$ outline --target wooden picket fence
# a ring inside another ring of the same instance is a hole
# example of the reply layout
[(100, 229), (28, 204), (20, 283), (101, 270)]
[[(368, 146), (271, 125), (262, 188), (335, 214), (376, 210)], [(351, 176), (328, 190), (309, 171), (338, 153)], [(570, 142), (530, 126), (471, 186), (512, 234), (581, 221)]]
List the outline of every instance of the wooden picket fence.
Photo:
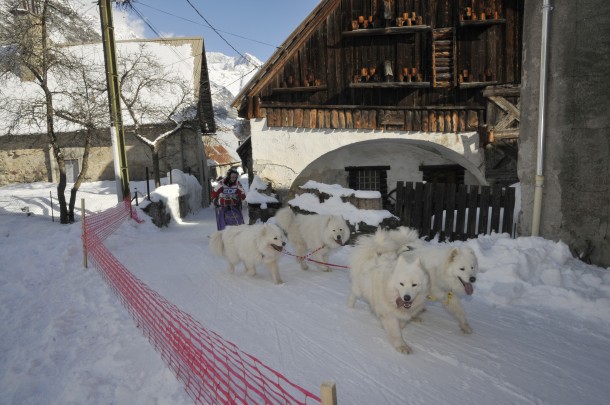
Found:
[(401, 225), (409, 226), (418, 230), (421, 237), (433, 238), (438, 235), (439, 240), (464, 240), (476, 237), (481, 234), (500, 233), (508, 233), (514, 238), (513, 212), (515, 205), (515, 189), (496, 185), (491, 187), (485, 186), (474, 186), (450, 184), (401, 182), (397, 182), (395, 213), (401, 220)]

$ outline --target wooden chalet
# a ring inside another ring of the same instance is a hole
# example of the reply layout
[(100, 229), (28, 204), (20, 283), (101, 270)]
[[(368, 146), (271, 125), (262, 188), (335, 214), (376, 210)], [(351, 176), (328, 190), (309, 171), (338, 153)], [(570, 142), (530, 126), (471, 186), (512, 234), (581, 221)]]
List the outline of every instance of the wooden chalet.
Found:
[[(419, 160), (419, 173), (413, 174), (412, 166), (387, 165), (387, 160), (380, 158), (375, 161), (344, 161), (344, 186), (355, 185), (352, 175), (358, 167), (382, 168), (388, 183), (392, 179), (420, 181), (438, 176), (446, 181), (482, 184), (516, 179), (516, 143), (519, 133), (519, 89), (521, 74), (522, 33), (524, 0), (323, 0), (295, 30), (232, 102), (240, 116), (261, 124), (252, 126), (251, 138), (240, 149), (240, 154), (253, 171), (290, 188), (316, 177), (316, 173), (326, 173), (326, 167), (316, 160), (332, 158), (328, 153), (347, 145), (350, 134), (359, 134), (357, 142), (363, 142), (362, 134), (378, 143), (391, 137), (396, 145), (399, 139), (443, 157), (439, 161), (395, 150), (404, 157)], [(311, 161), (291, 167), (298, 175), (281, 174), (265, 166), (265, 148), (282, 148), (283, 139), (294, 137), (293, 149), (303, 142), (300, 138), (311, 138), (311, 142), (319, 142), (318, 134), (340, 137), (342, 141), (312, 157)], [(455, 150), (464, 160), (442, 150), (449, 140), (463, 143)], [(369, 143), (366, 149), (371, 152), (377, 143)], [(404, 173), (388, 174), (396, 168)], [(507, 168), (514, 174), (502, 172)], [(396, 183), (384, 186), (394, 188)]]

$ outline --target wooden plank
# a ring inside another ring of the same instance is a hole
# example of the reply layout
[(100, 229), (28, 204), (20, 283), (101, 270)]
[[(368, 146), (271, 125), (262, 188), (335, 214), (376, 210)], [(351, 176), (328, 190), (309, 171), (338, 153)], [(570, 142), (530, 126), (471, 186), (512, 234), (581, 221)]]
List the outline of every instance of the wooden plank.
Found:
[(343, 129), (346, 128), (346, 121), (345, 112), (342, 110), (340, 110), (338, 114), (339, 128)]
[(454, 238), (460, 240), (464, 240), (466, 237), (466, 215), (467, 203), (468, 193), (467, 195), (468, 188), (465, 184), (461, 184), (457, 186), (456, 205), (456, 224), (454, 234)]
[(294, 126), (298, 128), (302, 128), (303, 126), (303, 110), (301, 109), (296, 109), (294, 112)]
[(286, 126), (289, 127), (294, 127), (294, 109), (290, 109), (289, 108), (286, 122)]
[(405, 111), (394, 111), (386, 110), (380, 118), (380, 125), (404, 125), (405, 115)]
[(465, 132), (467, 128), (466, 121), (466, 112), (464, 111), (460, 111), (459, 114), (459, 131), (461, 132)]
[(331, 128), (331, 111), (329, 110), (325, 110), (324, 113), (324, 128), (328, 128), (327, 129)]
[(331, 120), (330, 118), (331, 124), (331, 128), (335, 129), (339, 128), (339, 115), (337, 111), (338, 110), (334, 110), (330, 112), (331, 116)]
[(369, 113), (369, 129), (373, 129), (373, 130), (377, 129), (377, 111), (375, 110), (370, 110)]
[(507, 187), (505, 190), (504, 201), (503, 205), (504, 209), (503, 216), (502, 232), (505, 232), (514, 237), (513, 232), (513, 213), (515, 205), (515, 188)]
[(446, 186), (445, 195), (445, 207), (444, 205), (445, 215), (444, 232), (445, 238), (451, 241), (455, 240), (454, 239), (454, 224), (455, 212), (456, 190), (456, 183), (450, 183), (445, 185)]
[(310, 109), (303, 109), (303, 128), (310, 128)]
[(402, 226), (409, 226), (406, 224), (405, 211), (405, 189), (403, 180), (397, 182), (395, 198), (396, 199), (395, 206), (395, 210), (394, 214), (400, 218), (400, 222)]
[(477, 112), (473, 110), (469, 110), (468, 112), (466, 126), (466, 130), (469, 131), (477, 130), (478, 128), (478, 117)]
[(364, 129), (368, 129), (369, 127), (369, 111), (365, 109), (363, 110), (361, 110), (361, 116), (362, 128)]
[(444, 114), (444, 122), (445, 120), (444, 131), (445, 133), (452, 132), (452, 115), (450, 111), (445, 111)]
[(502, 186), (498, 184), (494, 184), (492, 191), (493, 191), (492, 196), (491, 203), (492, 211), (490, 221), (491, 225), (490, 226), (491, 232), (499, 233), (500, 229), (500, 215), (502, 198), (503, 190)]
[(375, 88), (384, 89), (390, 89), (413, 88), (430, 88), (430, 82), (422, 81), (418, 82), (414, 81), (408, 82), (400, 82), (371, 82), (349, 83), (347, 87), (354, 89), (371, 89)]
[(445, 234), (443, 231), (443, 214), (445, 194), (445, 185), (437, 182), (434, 186), (433, 208), (434, 215), (434, 219), (433, 226), (429, 235), (430, 239), (434, 238), (438, 234), (440, 234), (440, 240), (445, 240)]
[(428, 113), (429, 125), (429, 131), (432, 132), (437, 132), (437, 124), (436, 113), (435, 111), (431, 111)]
[(325, 120), (324, 122), (325, 115), (325, 111), (320, 109), (319, 109), (317, 113), (317, 117), (316, 128), (320, 128), (321, 129), (325, 127)]
[(478, 198), (479, 186), (469, 186), (468, 199), (468, 209), (467, 230), (466, 234), (468, 238), (475, 238), (477, 233), (476, 224), (477, 214)]
[(426, 129), (422, 129), (423, 124), (422, 123), (422, 116), (421, 111), (417, 110), (414, 111), (414, 115), (413, 130), (416, 131), (423, 131), (427, 132), (427, 123), (426, 125)]
[(317, 109), (313, 109), (310, 111), (310, 115), (309, 128), (311, 128), (312, 129), (317, 127), (317, 117), (318, 113)]
[(352, 37), (367, 37), (371, 36), (392, 35), (413, 34), (419, 31), (429, 31), (430, 27), (426, 25), (413, 25), (411, 26), (395, 27), (373, 28), (361, 29), (346, 31), (342, 31), (342, 36), (347, 38)]
[(350, 128), (354, 128), (354, 116), (350, 110), (346, 110), (348, 111), (345, 111), (345, 128), (352, 129)]
[(437, 113), (437, 132), (443, 133), (444, 131), (445, 133), (445, 124), (444, 115), (442, 111), (438, 112)]
[(422, 221), (420, 227), (422, 236), (423, 235), (429, 236), (431, 231), (432, 212), (433, 198), (433, 183), (425, 183), (423, 189), (423, 198)]
[(288, 109), (284, 108), (281, 109), (280, 121), (279, 126), (286, 126), (288, 121)]
[(422, 212), (424, 193), (424, 184), (419, 182), (415, 184), (415, 190), (413, 199), (414, 201), (414, 208), (411, 216), (412, 220), (412, 226), (416, 229), (420, 230), (420, 234), (422, 234), (421, 230), (422, 224)]
[(503, 97), (499, 96), (490, 96), (489, 99), (502, 110), (506, 113), (510, 115), (515, 120), (520, 121), (520, 110), (514, 105)]
[(406, 119), (405, 126), (405, 130), (408, 131), (412, 131), (413, 129), (413, 111), (411, 110), (407, 110), (405, 116), (405, 121)]
[(459, 130), (459, 122), (458, 113), (457, 111), (453, 111), (451, 114), (451, 118), (452, 122), (451, 130), (452, 132), (457, 133)]
[(359, 110), (354, 110), (353, 113), (354, 128), (356, 129), (360, 129), (362, 128), (361, 111)]
[(421, 130), (424, 132), (430, 132), (429, 117), (428, 112), (424, 111), (422, 112), (421, 113)]
[(479, 217), (478, 230), (477, 234), (487, 234), (487, 230), (489, 219), (490, 193), (491, 189), (487, 186), (480, 186), (480, 190)]
[(508, 139), (518, 139), (520, 136), (520, 129), (516, 128), (518, 129), (506, 130), (494, 130), (494, 136), (495, 140)]
[(404, 192), (404, 204), (403, 208), (404, 212), (404, 216), (406, 220), (406, 226), (414, 227), (415, 210), (414, 205), (415, 207), (415, 194), (414, 183), (410, 182), (406, 182)]

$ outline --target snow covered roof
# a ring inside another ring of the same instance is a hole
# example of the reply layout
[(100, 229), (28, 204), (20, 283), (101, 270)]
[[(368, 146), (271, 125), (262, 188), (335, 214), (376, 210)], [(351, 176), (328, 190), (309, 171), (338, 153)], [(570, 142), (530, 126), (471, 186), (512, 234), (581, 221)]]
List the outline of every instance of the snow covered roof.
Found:
[[(137, 39), (116, 41), (118, 59), (144, 51), (162, 66), (178, 76), (186, 79), (189, 84), (194, 106), (199, 98), (201, 70), (204, 51), (203, 38), (199, 37), (189, 38), (153, 39)], [(9, 74), (4, 82), (0, 82), (0, 93), (4, 97), (9, 97), (29, 106), (41, 105), (44, 96), (39, 86), (32, 82), (23, 81), (13, 74)], [(104, 74), (104, 61), (102, 43), (91, 43), (76, 45), (66, 45), (69, 54), (83, 58), (100, 74)], [(19, 128), (12, 128), (11, 134), (24, 134), (44, 132), (44, 119), (33, 117), (32, 122), (23, 122)], [(150, 93), (146, 95), (147, 100), (159, 105), (169, 107), (176, 104), (179, 95), (166, 93), (156, 94)], [(166, 121), (166, 117), (155, 115), (143, 115), (141, 124), (154, 124)], [(0, 111), (0, 136), (7, 134), (8, 130), (8, 119), (3, 115), (7, 112)], [(51, 89), (59, 90), (59, 78), (50, 71), (49, 85)], [(61, 125), (60, 131), (69, 131), (81, 129), (76, 125), (71, 124)], [(56, 95), (54, 102), (56, 107), (61, 107), (65, 102), (60, 95)], [(126, 125), (134, 124), (132, 120), (123, 110), (123, 120)], [(43, 108), (34, 109), (33, 114), (44, 114)], [(211, 100), (208, 107), (212, 117)], [(203, 90), (208, 92), (208, 97), (210, 101), (209, 88)]]

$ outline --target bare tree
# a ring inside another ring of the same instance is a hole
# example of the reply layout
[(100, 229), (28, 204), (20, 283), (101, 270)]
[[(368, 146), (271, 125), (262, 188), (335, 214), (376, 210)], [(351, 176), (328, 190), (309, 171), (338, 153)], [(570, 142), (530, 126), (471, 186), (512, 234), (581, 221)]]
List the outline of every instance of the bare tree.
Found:
[[(20, 95), (4, 94), (2, 108), (4, 112), (13, 113), (10, 119), (9, 130), (16, 131), (25, 124), (28, 128), (38, 128), (46, 133), (59, 170), (59, 182), (57, 188), (58, 200), (60, 207), (60, 223), (65, 224), (74, 221), (73, 203), (69, 212), (64, 193), (67, 185), (65, 157), (59, 142), (56, 130), (57, 117), (55, 103), (58, 90), (57, 84), (53, 79), (52, 71), (68, 71), (74, 68), (76, 61), (71, 55), (66, 54), (65, 48), (56, 44), (59, 42), (80, 39), (94, 39), (96, 35), (73, 9), (65, 2), (53, 0), (20, 1), (10, 0), (3, 2), (0, 11), (0, 42), (3, 46), (2, 58), (0, 58), (0, 79), (5, 82), (15, 79), (15, 73), (25, 80), (30, 80), (39, 90), (30, 98), (17, 104), (22, 110), (17, 109), (9, 102)], [(40, 106), (43, 111), (43, 120), (34, 117), (36, 113), (32, 106)], [(79, 182), (73, 192), (75, 198)]]
[[(173, 136), (180, 133), (184, 129), (195, 130), (196, 126), (193, 121), (196, 116), (196, 103), (190, 81), (177, 73), (171, 66), (164, 66), (156, 59), (152, 53), (147, 51), (145, 44), (140, 44), (138, 52), (120, 53), (118, 58), (120, 77), (120, 96), (133, 125), (125, 128), (151, 150), (155, 185), (160, 187), (160, 159), (159, 152), (163, 143)], [(171, 128), (147, 137), (142, 128), (145, 123), (167, 124)]]

